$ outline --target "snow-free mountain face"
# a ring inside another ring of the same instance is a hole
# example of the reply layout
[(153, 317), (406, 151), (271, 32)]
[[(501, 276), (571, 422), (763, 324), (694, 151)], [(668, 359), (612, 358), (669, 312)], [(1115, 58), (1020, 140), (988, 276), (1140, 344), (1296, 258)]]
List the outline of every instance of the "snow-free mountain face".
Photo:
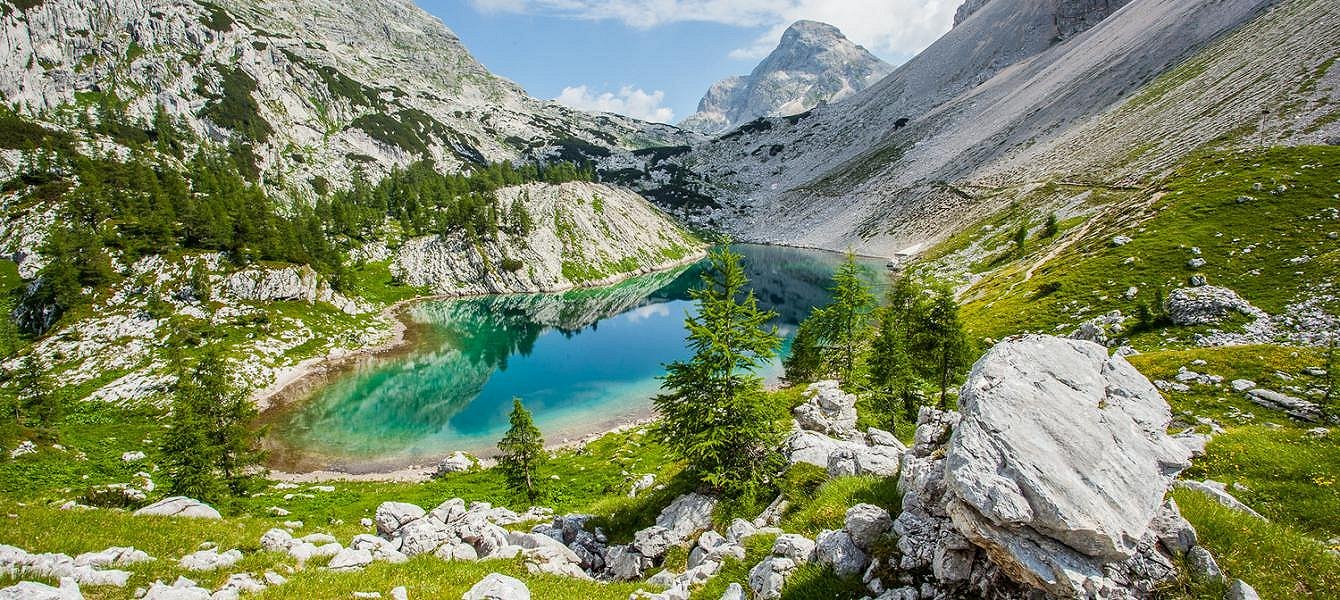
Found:
[(1265, 110), (1280, 131), (1267, 132), (1276, 143), (1316, 143), (1340, 132), (1333, 116), (1340, 89), (1312, 81), (1331, 82), (1339, 70), (1331, 68), (1340, 47), (1336, 2), (1320, 0), (968, 0), (955, 28), (882, 80), (842, 102), (790, 117), (761, 120), (694, 147), (682, 164), (713, 185), (718, 206), (697, 217), (700, 224), (729, 231), (737, 239), (892, 254), (925, 248), (1012, 201), (1009, 192), (1056, 181), (1097, 181), (1114, 186), (1141, 185), (1191, 152), (1231, 132), (1256, 129)]
[(778, 47), (747, 76), (734, 76), (714, 84), (699, 103), (698, 112), (682, 121), (681, 126), (698, 132), (712, 134), (721, 133), (760, 117), (788, 116), (802, 113), (822, 103), (840, 100), (867, 87), (889, 73), (892, 67), (863, 48), (847, 39), (836, 27), (813, 21), (797, 21), (786, 30)]
[(47, 0), (0, 7), (0, 95), (22, 113), (53, 124), (73, 126), (89, 106), (117, 109), (136, 119), (150, 119), (159, 106), (214, 143), (247, 145), (255, 155), (259, 176), (269, 187), (302, 193), (318, 177), (340, 185), (356, 165), (374, 177), (391, 167), (430, 158), (447, 172), (480, 163), (517, 159), (571, 146), (623, 149), (682, 144), (689, 139), (677, 129), (613, 115), (585, 113), (529, 97), (519, 86), (489, 73), (442, 22), (407, 0)]

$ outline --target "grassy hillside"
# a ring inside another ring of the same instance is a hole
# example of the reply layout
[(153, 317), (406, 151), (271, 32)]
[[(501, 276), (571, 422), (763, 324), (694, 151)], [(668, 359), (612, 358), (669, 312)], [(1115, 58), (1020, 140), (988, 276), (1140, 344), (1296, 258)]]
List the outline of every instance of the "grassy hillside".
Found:
[[(1261, 386), (1316, 400), (1330, 381), (1316, 370), (1326, 363), (1323, 349), (1280, 344), (1337, 334), (1325, 321), (1299, 328), (1300, 316), (1334, 317), (1340, 310), (1340, 240), (1340, 146), (1198, 152), (1164, 177), (1139, 190), (1053, 183), (1026, 190), (1000, 190), (993, 193), (1014, 200), (1008, 207), (931, 250), (923, 269), (959, 283), (964, 318), (976, 338), (988, 340), (1025, 332), (1067, 335), (1085, 321), (1118, 309), (1125, 316), (1124, 329), (1113, 342), (1142, 352), (1129, 360), (1151, 380), (1173, 381), (1180, 368), (1225, 378), (1222, 385), (1191, 384), (1188, 391), (1165, 391), (1177, 418), (1173, 428), (1222, 429), (1183, 477), (1217, 480), (1234, 486), (1233, 493), (1271, 521), (1264, 522), (1228, 511), (1195, 492), (1179, 491), (1173, 495), (1230, 577), (1244, 578), (1266, 598), (1340, 598), (1340, 560), (1335, 553), (1340, 531), (1340, 491), (1336, 487), (1340, 434), (1311, 431), (1317, 426), (1259, 406), (1226, 385), (1234, 379), (1249, 379)], [(1198, 347), (1198, 336), (1218, 332), (1241, 332), (1250, 319), (1236, 315), (1215, 326), (1177, 327), (1157, 318), (1159, 300), (1172, 290), (1191, 285), (1192, 276), (1203, 276), (1210, 285), (1228, 287), (1275, 318), (1277, 337), (1246, 346)], [(1223, 587), (1188, 581), (1169, 593), (1175, 597), (1220, 598)], [(1048, 236), (1044, 224), (1050, 214), (1057, 214), (1057, 233)], [(1021, 252), (1014, 237), (1021, 226), (1029, 231)], [(1139, 323), (1142, 305), (1156, 314), (1149, 324)], [(1190, 266), (1194, 257), (1206, 260), (1200, 268)]]

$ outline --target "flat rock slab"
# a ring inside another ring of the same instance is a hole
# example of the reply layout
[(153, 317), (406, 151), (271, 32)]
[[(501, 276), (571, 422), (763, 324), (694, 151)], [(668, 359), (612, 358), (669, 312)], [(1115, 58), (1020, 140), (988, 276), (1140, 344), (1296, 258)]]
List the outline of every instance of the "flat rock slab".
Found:
[(220, 519), (222, 518), (219, 512), (203, 502), (185, 496), (174, 496), (159, 501), (144, 507), (134, 512), (134, 516), (161, 516), (191, 518)]

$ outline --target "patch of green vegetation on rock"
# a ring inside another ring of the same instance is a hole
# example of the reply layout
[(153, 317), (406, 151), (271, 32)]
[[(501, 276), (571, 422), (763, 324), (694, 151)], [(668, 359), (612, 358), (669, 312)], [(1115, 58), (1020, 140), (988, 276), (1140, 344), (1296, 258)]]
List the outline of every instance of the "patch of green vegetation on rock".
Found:
[(235, 22), (225, 9), (215, 4), (201, 0), (197, 0), (197, 3), (207, 11), (207, 15), (201, 17), (200, 22), (210, 29), (217, 32), (224, 33), (231, 31)]
[(235, 131), (245, 139), (256, 142), (266, 142), (273, 133), (273, 127), (260, 115), (260, 107), (252, 94), (258, 89), (258, 82), (250, 75), (237, 67), (227, 68), (220, 66), (222, 91), (221, 95), (210, 95), (201, 87), (200, 92), (213, 100), (202, 110), (201, 116), (209, 119), (218, 125)]

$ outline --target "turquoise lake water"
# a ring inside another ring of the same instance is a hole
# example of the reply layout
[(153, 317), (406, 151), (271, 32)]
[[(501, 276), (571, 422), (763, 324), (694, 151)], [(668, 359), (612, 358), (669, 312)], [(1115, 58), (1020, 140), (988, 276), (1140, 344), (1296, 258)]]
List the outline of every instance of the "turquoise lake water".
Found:
[[(359, 361), (287, 408), (267, 416), (273, 467), (293, 470), (338, 469), (353, 472), (378, 470), (430, 461), (458, 449), (487, 455), (506, 429), (513, 396), (522, 398), (550, 444), (650, 415), (650, 399), (658, 392), (665, 363), (685, 358), (683, 319), (694, 308), (687, 294), (699, 282), (700, 264), (676, 270), (641, 276), (611, 287), (555, 294), (496, 296), (416, 303), (404, 313), (416, 336), (409, 348)], [(779, 247), (738, 245), (761, 307), (779, 313), (776, 322), (788, 345), (795, 328), (812, 307), (827, 302), (829, 278), (842, 257), (832, 253)], [(774, 382), (782, 374), (779, 359), (762, 374)], [(882, 268), (882, 262), (865, 263), (873, 282)]]

